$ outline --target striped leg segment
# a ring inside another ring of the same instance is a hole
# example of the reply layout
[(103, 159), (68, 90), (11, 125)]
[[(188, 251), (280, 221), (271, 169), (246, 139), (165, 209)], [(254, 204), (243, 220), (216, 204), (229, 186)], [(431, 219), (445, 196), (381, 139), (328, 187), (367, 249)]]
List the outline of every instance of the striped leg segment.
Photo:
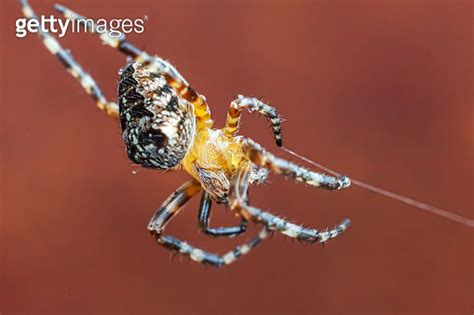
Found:
[[(107, 100), (97, 84), (94, 80), (88, 73), (84, 71), (80, 64), (75, 60), (71, 53), (64, 49), (55, 38), (48, 33), (42, 32), (40, 28), (38, 28), (38, 32), (41, 39), (46, 48), (54, 55), (55, 55), (66, 68), (70, 74), (76, 78), (84, 89), (92, 98), (96, 102), (97, 106), (109, 116), (117, 119), (119, 115), (118, 105), (116, 103), (108, 101)], [(29, 4), (27, 0), (21, 0), (20, 2), (24, 15), (29, 19), (33, 19), (38, 20), (38, 18)]]
[(148, 226), (148, 231), (157, 239), (158, 243), (168, 249), (177, 251), (184, 255), (188, 256), (194, 261), (207, 264), (218, 267), (230, 264), (235, 261), (240, 257), (246, 254), (268, 236), (268, 231), (265, 227), (258, 234), (243, 245), (239, 246), (223, 255), (219, 255), (207, 252), (191, 245), (186, 242), (169, 235), (162, 235), (166, 224), (177, 214), (184, 204), (201, 191), (201, 187), (199, 183), (195, 181), (189, 181), (175, 191), (163, 204), (153, 216)]
[[(206, 100), (204, 96), (195, 91), (173, 65), (158, 56), (153, 56), (138, 48), (127, 40), (123, 33), (117, 37), (110, 36), (109, 31), (100, 32), (100, 37), (105, 44), (116, 49), (130, 57), (141, 64), (148, 66), (154, 71), (163, 74), (171, 87), (175, 88), (179, 95), (190, 102), (194, 105), (198, 129), (207, 128), (211, 128), (213, 124), (211, 113)], [(83, 23), (91, 33), (98, 33), (97, 26), (92, 19), (88, 19), (61, 5), (55, 5), (55, 9), (65, 17), (72, 20), (87, 20), (87, 23)]]
[(162, 245), (172, 250), (176, 250), (183, 254), (188, 256), (194, 261), (210, 265), (216, 267), (220, 267), (231, 264), (241, 257), (249, 252), (264, 240), (269, 234), (269, 232), (265, 227), (254, 237), (244, 244), (239, 246), (223, 255), (212, 254), (192, 246), (185, 242), (170, 236), (163, 236), (158, 240)]
[(287, 236), (311, 243), (319, 242), (323, 243), (339, 235), (349, 227), (350, 223), (350, 219), (344, 219), (340, 224), (329, 230), (328, 229), (321, 231), (291, 223), (275, 215), (255, 207), (249, 205), (246, 197), (249, 184), (250, 168), (242, 168), (238, 175), (232, 183), (230, 202), (231, 209), (235, 210), (243, 217), (252, 221), (264, 224), (268, 229), (277, 231)]
[(335, 177), (311, 171), (294, 163), (277, 157), (267, 151), (251, 139), (246, 138), (243, 143), (243, 150), (249, 160), (258, 165), (266, 168), (278, 174), (290, 177), (297, 181), (305, 183), (314, 186), (329, 190), (337, 190), (349, 187), (350, 185), (350, 179), (345, 176), (341, 176)]
[(201, 187), (199, 183), (195, 181), (188, 181), (176, 190), (162, 205), (156, 212), (151, 219), (148, 226), (148, 230), (153, 233), (160, 235), (163, 230), (168, 222), (177, 214), (184, 204), (201, 191)]
[(268, 105), (256, 98), (245, 97), (239, 94), (236, 99), (232, 101), (229, 110), (227, 114), (226, 124), (224, 130), (225, 133), (231, 136), (233, 136), (238, 132), (239, 128), (240, 117), (243, 110), (247, 109), (250, 112), (258, 112), (266, 118), (271, 122), (274, 136), (277, 146), (282, 147), (281, 123), (281, 119), (277, 112), (275, 108)]
[(223, 236), (232, 238), (246, 231), (247, 225), (247, 220), (241, 217), (241, 222), (239, 226), (213, 228), (209, 227), (212, 201), (207, 193), (203, 192), (200, 207), (198, 216), (199, 226), (202, 232), (210, 236), (219, 237)]

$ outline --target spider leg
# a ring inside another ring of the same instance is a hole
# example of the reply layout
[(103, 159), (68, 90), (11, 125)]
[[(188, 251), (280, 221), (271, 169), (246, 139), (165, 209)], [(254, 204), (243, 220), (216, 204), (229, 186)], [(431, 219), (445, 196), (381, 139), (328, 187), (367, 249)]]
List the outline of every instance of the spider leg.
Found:
[(242, 245), (237, 247), (223, 255), (213, 254), (195, 247), (184, 241), (178, 239), (173, 236), (162, 234), (166, 225), (178, 212), (186, 202), (187, 202), (201, 190), (200, 184), (195, 181), (189, 181), (176, 190), (163, 204), (157, 211), (149, 222), (148, 229), (151, 234), (157, 239), (158, 243), (168, 249), (177, 251), (184, 255), (188, 256), (194, 261), (211, 265), (217, 267), (221, 267), (229, 264), (235, 261), (240, 257), (246, 254), (268, 236), (268, 231), (265, 227), (254, 237)]
[[(83, 88), (92, 98), (100, 109), (104, 111), (107, 115), (114, 118), (118, 118), (119, 114), (119, 109), (116, 103), (108, 101), (95, 81), (88, 73), (84, 71), (80, 64), (75, 60), (71, 53), (64, 49), (55, 38), (48, 33), (42, 32), (40, 27), (38, 29), (38, 33), (43, 43), (50, 53), (56, 56), (66, 68), (70, 74), (78, 80)], [(38, 18), (29, 4), (27, 0), (21, 0), (20, 2), (24, 15), (29, 19), (39, 20)]]
[[(107, 45), (118, 50), (131, 58), (135, 61), (143, 65), (149, 66), (152, 70), (163, 74), (169, 85), (175, 89), (179, 95), (190, 102), (194, 105), (197, 121), (198, 129), (212, 127), (213, 123), (210, 110), (205, 97), (193, 89), (182, 75), (178, 72), (176, 68), (167, 61), (155, 55), (153, 56), (140, 49), (126, 39), (126, 35), (122, 33), (119, 37), (112, 37), (108, 30), (99, 35), (103, 42)], [(80, 15), (73, 11), (61, 5), (57, 4), (53, 7), (65, 17), (72, 20), (87, 20), (86, 26), (88, 31), (97, 34), (97, 26), (93, 20)]]
[(231, 103), (229, 110), (227, 114), (226, 124), (224, 130), (225, 133), (231, 136), (233, 136), (238, 132), (239, 128), (240, 117), (243, 110), (246, 109), (250, 112), (257, 112), (267, 118), (271, 123), (274, 136), (277, 146), (282, 147), (281, 124), (281, 119), (277, 112), (275, 108), (268, 105), (256, 98), (246, 97), (239, 95)]
[(255, 222), (264, 224), (268, 229), (277, 231), (292, 238), (311, 243), (319, 242), (323, 243), (332, 238), (336, 237), (348, 228), (350, 224), (350, 219), (344, 219), (341, 223), (330, 230), (319, 231), (312, 228), (307, 228), (287, 221), (275, 215), (252, 206), (248, 205), (247, 193), (249, 184), (250, 168), (248, 167), (242, 167), (232, 184), (230, 192), (229, 203), (231, 209), (236, 211), (244, 217)]
[(277, 157), (267, 151), (257, 143), (250, 139), (246, 138), (243, 142), (242, 147), (247, 159), (260, 166), (275, 172), (275, 173), (289, 177), (297, 181), (305, 183), (314, 186), (329, 190), (338, 190), (342, 188), (346, 188), (350, 186), (350, 179), (345, 176), (341, 176), (335, 177), (309, 170), (292, 162)]
[(239, 226), (213, 228), (209, 227), (210, 216), (211, 212), (211, 208), (212, 202), (210, 196), (205, 192), (203, 192), (198, 216), (199, 226), (202, 232), (210, 236), (219, 237), (223, 236), (232, 238), (246, 231), (247, 225), (247, 220), (241, 217), (241, 222)]

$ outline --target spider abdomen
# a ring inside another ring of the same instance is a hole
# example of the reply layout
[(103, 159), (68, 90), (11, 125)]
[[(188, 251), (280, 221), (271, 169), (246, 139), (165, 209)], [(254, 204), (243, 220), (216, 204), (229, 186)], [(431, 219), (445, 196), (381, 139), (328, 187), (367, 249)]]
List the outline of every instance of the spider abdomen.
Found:
[(196, 125), (192, 104), (179, 97), (174, 89), (168, 85), (163, 75), (152, 71), (137, 63), (131, 63), (125, 67), (121, 73), (119, 84), (119, 107), (122, 136), (127, 149), (128, 156), (134, 162), (148, 168), (169, 169), (179, 164), (186, 154), (192, 142), (195, 133)]

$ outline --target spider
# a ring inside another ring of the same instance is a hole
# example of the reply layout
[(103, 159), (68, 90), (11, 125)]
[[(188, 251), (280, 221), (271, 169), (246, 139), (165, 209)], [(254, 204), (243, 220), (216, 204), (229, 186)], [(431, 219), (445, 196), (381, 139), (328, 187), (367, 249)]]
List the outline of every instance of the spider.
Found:
[[(239, 95), (231, 102), (224, 128), (215, 130), (206, 98), (196, 92), (170, 63), (158, 56), (153, 56), (141, 50), (127, 40), (123, 34), (118, 38), (114, 38), (105, 33), (99, 35), (103, 42), (128, 56), (131, 62), (119, 71), (118, 103), (107, 100), (94, 80), (75, 60), (71, 53), (63, 48), (55, 38), (48, 33), (39, 31), (39, 35), (46, 48), (59, 59), (71, 75), (75, 77), (101, 110), (109, 116), (120, 121), (123, 140), (130, 160), (146, 168), (162, 170), (175, 170), (184, 169), (193, 178), (172, 193), (152, 217), (148, 225), (148, 230), (161, 246), (188, 256), (194, 261), (218, 267), (230, 264), (253, 249), (273, 231), (310, 243), (324, 242), (341, 234), (351, 224), (347, 218), (330, 230), (321, 231), (291, 223), (275, 215), (250, 205), (248, 201), (248, 190), (250, 185), (263, 183), (270, 171), (313, 186), (331, 190), (347, 188), (351, 181), (345, 176), (330, 176), (309, 170), (294, 163), (275, 156), (250, 138), (238, 135), (240, 117), (243, 111), (256, 112), (270, 121), (277, 146), (282, 147), (281, 124), (280, 116), (274, 108), (256, 98)], [(249, 221), (262, 225), (262, 229), (250, 240), (223, 255), (214, 254), (191, 245), (173, 236), (164, 234), (165, 227), (169, 222), (188, 201), (200, 193), (202, 195), (198, 215), (199, 227), (202, 232), (212, 237), (232, 237), (245, 232)], [(211, 202), (224, 205), (240, 217), (240, 224), (232, 227), (210, 227)], [(68, 19), (86, 19), (62, 5), (55, 5), (55, 9)], [(38, 19), (27, 0), (20, 0), (23, 13), (29, 19)], [(87, 23), (88, 31), (97, 34), (95, 25)]]

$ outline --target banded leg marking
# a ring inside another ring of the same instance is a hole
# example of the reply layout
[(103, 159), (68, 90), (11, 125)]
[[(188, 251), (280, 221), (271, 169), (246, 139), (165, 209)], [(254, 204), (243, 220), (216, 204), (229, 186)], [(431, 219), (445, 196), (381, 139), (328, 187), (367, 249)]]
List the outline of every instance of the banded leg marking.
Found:
[(307, 169), (294, 163), (277, 157), (267, 151), (253, 140), (246, 138), (243, 143), (243, 149), (248, 159), (258, 165), (266, 168), (278, 174), (290, 177), (297, 181), (302, 182), (317, 187), (329, 190), (337, 190), (349, 187), (350, 185), (350, 179), (345, 176), (341, 176), (335, 177), (320, 173), (315, 172)]
[(263, 224), (270, 230), (275, 230), (287, 236), (301, 240), (310, 243), (320, 242), (323, 243), (339, 235), (349, 227), (350, 223), (350, 219), (344, 219), (340, 224), (336, 225), (333, 229), (320, 231), (312, 228), (307, 228), (287, 221), (275, 215), (255, 207), (249, 205), (247, 198), (246, 198), (249, 184), (250, 168), (242, 168), (232, 183), (230, 201), (230, 205), (231, 209), (236, 211), (245, 218), (252, 221)]
[[(118, 49), (119, 51), (132, 58), (137, 62), (149, 67), (153, 70), (164, 75), (169, 85), (176, 89), (179, 95), (194, 105), (198, 129), (207, 128), (211, 128), (213, 124), (210, 109), (204, 96), (195, 91), (173, 65), (158, 56), (152, 56), (137, 47), (127, 40), (123, 33), (116, 38), (110, 36), (108, 30), (99, 35), (103, 42), (109, 46)], [(88, 19), (61, 5), (56, 5), (53, 7), (66, 18), (74, 20)], [(96, 30), (97, 26), (90, 18), (91, 23), (84, 23), (89, 31), (97, 34)]]
[[(88, 73), (84, 71), (80, 64), (75, 60), (71, 53), (64, 49), (55, 38), (48, 33), (42, 32), (39, 27), (38, 33), (44, 45), (51, 54), (55, 55), (71, 75), (76, 78), (87, 93), (95, 102), (98, 108), (105, 112), (110, 117), (117, 119), (119, 115), (119, 109), (116, 103), (108, 101), (95, 81)], [(38, 18), (29, 4), (27, 0), (21, 0), (20, 2), (23, 13), (28, 19), (33, 19), (38, 20)]]
[(277, 146), (282, 147), (281, 119), (275, 108), (268, 105), (256, 98), (245, 97), (239, 94), (236, 99), (232, 101), (229, 110), (227, 114), (226, 124), (224, 130), (225, 133), (231, 136), (233, 136), (238, 132), (241, 114), (244, 109), (246, 109), (250, 112), (258, 112), (266, 118), (271, 122), (274, 136)]
[(201, 191), (201, 187), (199, 183), (195, 181), (188, 181), (180, 187), (174, 192), (170, 196), (162, 205), (156, 212), (151, 219), (148, 225), (148, 230), (152, 233), (156, 234), (159, 236), (164, 229), (167, 223), (177, 214), (184, 204)]
[(192, 246), (185, 242), (175, 238), (172, 236), (162, 236), (159, 240), (160, 244), (172, 250), (178, 251), (182, 254), (189, 256), (194, 261), (210, 265), (216, 267), (220, 267), (231, 264), (244, 255), (248, 253), (265, 239), (269, 236), (269, 232), (265, 227), (255, 236), (244, 244), (239, 246), (228, 252), (222, 255), (215, 254), (207, 252)]
[(167, 223), (177, 214), (184, 204), (190, 200), (194, 196), (201, 191), (201, 187), (199, 183), (195, 181), (189, 181), (175, 191), (163, 204), (153, 216), (148, 226), (148, 230), (157, 240), (159, 244), (171, 250), (175, 250), (184, 255), (188, 256), (194, 261), (211, 265), (217, 267), (221, 267), (230, 264), (249, 252), (259, 244), (264, 239), (268, 236), (268, 231), (265, 227), (254, 237), (242, 245), (237, 247), (223, 255), (214, 254), (195, 247), (184, 241), (178, 239), (173, 236), (162, 234)]
[(247, 225), (247, 220), (241, 217), (241, 222), (239, 226), (213, 228), (209, 227), (212, 202), (209, 196), (206, 192), (203, 192), (198, 216), (199, 226), (202, 232), (208, 235), (215, 237), (220, 237), (222, 236), (231, 238), (236, 236), (246, 231)]

